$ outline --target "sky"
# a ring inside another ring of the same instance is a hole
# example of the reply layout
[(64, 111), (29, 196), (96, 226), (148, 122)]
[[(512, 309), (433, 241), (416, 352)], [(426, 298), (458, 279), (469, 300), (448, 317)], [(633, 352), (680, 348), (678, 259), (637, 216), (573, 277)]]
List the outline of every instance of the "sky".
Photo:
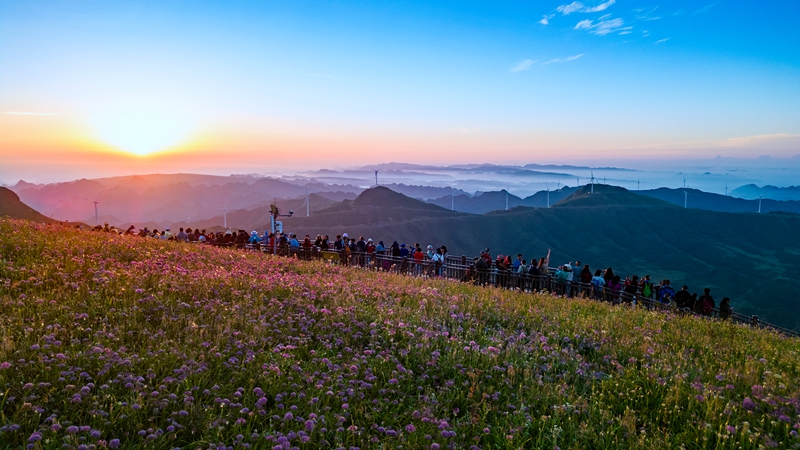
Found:
[(800, 151), (800, 3), (794, 1), (538, 1), (516, 2), (424, 1), (277, 2), (0, 0), (0, 182), (63, 180), (134, 173), (256, 173), (350, 166), (391, 161), (442, 164), (475, 163), (615, 163), (620, 165), (694, 158), (794, 158)]

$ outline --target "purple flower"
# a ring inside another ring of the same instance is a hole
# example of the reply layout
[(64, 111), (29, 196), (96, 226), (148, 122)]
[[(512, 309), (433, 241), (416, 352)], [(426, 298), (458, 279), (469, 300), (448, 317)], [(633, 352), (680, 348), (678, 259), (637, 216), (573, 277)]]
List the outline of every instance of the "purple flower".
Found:
[(139, 403), (133, 403), (135, 404), (131, 405), (132, 409), (137, 410), (141, 409), (141, 405), (137, 404)]
[(42, 439), (42, 435), (38, 432), (34, 432), (34, 434), (33, 432), (27, 441), (31, 443), (39, 441)]
[(311, 420), (306, 420), (304, 426), (305, 424), (305, 428), (308, 432), (312, 432), (314, 428), (315, 425), (313, 421)]
[(410, 424), (405, 427), (405, 431), (409, 433), (412, 433), (416, 431), (416, 427), (412, 424)]
[(10, 367), (12, 365), (8, 362), (6, 361), (1, 363), (0, 364), (0, 369), (5, 369)]
[(747, 397), (743, 400), (742, 405), (744, 409), (750, 411), (754, 411), (757, 407), (755, 403), (748, 397)]
[(66, 433), (71, 434), (75, 434), (79, 432), (79, 428), (78, 427), (73, 425), (74, 426), (71, 426), (66, 429)]
[(440, 445), (436, 443), (432, 443), (430, 447), (431, 450), (438, 450), (440, 449)]

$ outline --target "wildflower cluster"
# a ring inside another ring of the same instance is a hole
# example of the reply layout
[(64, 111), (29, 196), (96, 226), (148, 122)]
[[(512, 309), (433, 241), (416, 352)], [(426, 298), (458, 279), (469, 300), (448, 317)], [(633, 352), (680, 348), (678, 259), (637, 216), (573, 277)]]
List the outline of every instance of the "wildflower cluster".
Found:
[(294, 449), (345, 448), (662, 448), (684, 445), (689, 448), (797, 448), (800, 444), (800, 341), (760, 330), (662, 313), (613, 307), (592, 301), (558, 299), (542, 294), (526, 294), (441, 280), (426, 280), (215, 248), (87, 233), (18, 221), (0, 220), (0, 447), (97, 449), (248, 448)]

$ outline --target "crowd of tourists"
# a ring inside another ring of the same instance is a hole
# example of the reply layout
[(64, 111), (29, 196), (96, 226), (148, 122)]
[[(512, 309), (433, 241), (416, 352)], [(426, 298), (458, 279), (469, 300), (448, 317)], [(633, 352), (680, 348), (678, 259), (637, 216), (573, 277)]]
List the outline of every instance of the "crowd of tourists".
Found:
[[(705, 288), (702, 294), (692, 293), (686, 284), (676, 291), (668, 278), (654, 284), (650, 276), (626, 275), (624, 279), (611, 268), (591, 270), (590, 266), (577, 261), (564, 264), (554, 269), (550, 267), (550, 249), (544, 257), (527, 260), (519, 253), (515, 258), (501, 254), (493, 259), (488, 247), (470, 261), (463, 260), (458, 262), (448, 259), (447, 247), (443, 245), (436, 248), (429, 244), (424, 248), (418, 243), (408, 245), (394, 241), (388, 246), (382, 241), (375, 242), (371, 239), (350, 237), (347, 233), (337, 235), (331, 240), (328, 235), (318, 235), (313, 239), (308, 235), (301, 239), (296, 234), (233, 230), (209, 232), (195, 228), (181, 228), (175, 233), (168, 226), (162, 230), (143, 228), (137, 231), (133, 225), (124, 232), (106, 225), (95, 230), (150, 238), (261, 250), (280, 255), (293, 255), (309, 257), (332, 256), (344, 265), (364, 266), (386, 271), (392, 270), (419, 276), (444, 276), (447, 265), (458, 265), (464, 270), (457, 276), (463, 281), (477, 284), (524, 290), (542, 290), (546, 287), (557, 295), (568, 297), (587, 296), (616, 303), (632, 303), (652, 301), (685, 309), (701, 315), (712, 316), (717, 306), (709, 288)], [(719, 304), (718, 316), (724, 320), (732, 315), (729, 297), (724, 297)]]

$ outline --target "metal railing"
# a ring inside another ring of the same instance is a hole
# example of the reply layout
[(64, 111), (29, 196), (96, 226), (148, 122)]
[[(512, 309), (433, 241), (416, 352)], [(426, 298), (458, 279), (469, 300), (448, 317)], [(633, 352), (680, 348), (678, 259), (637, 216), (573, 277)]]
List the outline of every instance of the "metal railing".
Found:
[[(280, 256), (297, 258), (303, 260), (322, 260), (332, 264), (342, 265), (406, 275), (431, 278), (441, 277), (479, 285), (518, 290), (528, 292), (545, 292), (572, 298), (586, 298), (610, 303), (635, 305), (650, 310), (664, 310), (680, 314), (701, 316), (727, 320), (736, 323), (772, 330), (785, 335), (799, 337), (800, 333), (760, 320), (758, 316), (749, 316), (732, 311), (728, 314), (723, 314), (717, 306), (705, 315), (689, 308), (679, 307), (673, 303), (665, 303), (652, 298), (656, 293), (654, 288), (653, 296), (647, 298), (640, 293), (630, 293), (623, 290), (616, 291), (608, 287), (574, 281), (560, 281), (551, 275), (534, 275), (499, 269), (493, 265), (485, 269), (476, 268), (471, 259), (464, 256), (447, 256), (444, 262), (434, 262), (426, 258), (420, 261), (409, 257), (400, 257), (387, 254), (370, 253), (335, 250), (323, 250), (317, 247), (292, 247), (284, 244), (277, 246), (275, 253)], [(239, 248), (250, 251), (259, 251), (272, 254), (273, 250), (269, 245), (249, 244), (223, 244), (219, 246)], [(556, 273), (551, 267), (550, 272)]]

